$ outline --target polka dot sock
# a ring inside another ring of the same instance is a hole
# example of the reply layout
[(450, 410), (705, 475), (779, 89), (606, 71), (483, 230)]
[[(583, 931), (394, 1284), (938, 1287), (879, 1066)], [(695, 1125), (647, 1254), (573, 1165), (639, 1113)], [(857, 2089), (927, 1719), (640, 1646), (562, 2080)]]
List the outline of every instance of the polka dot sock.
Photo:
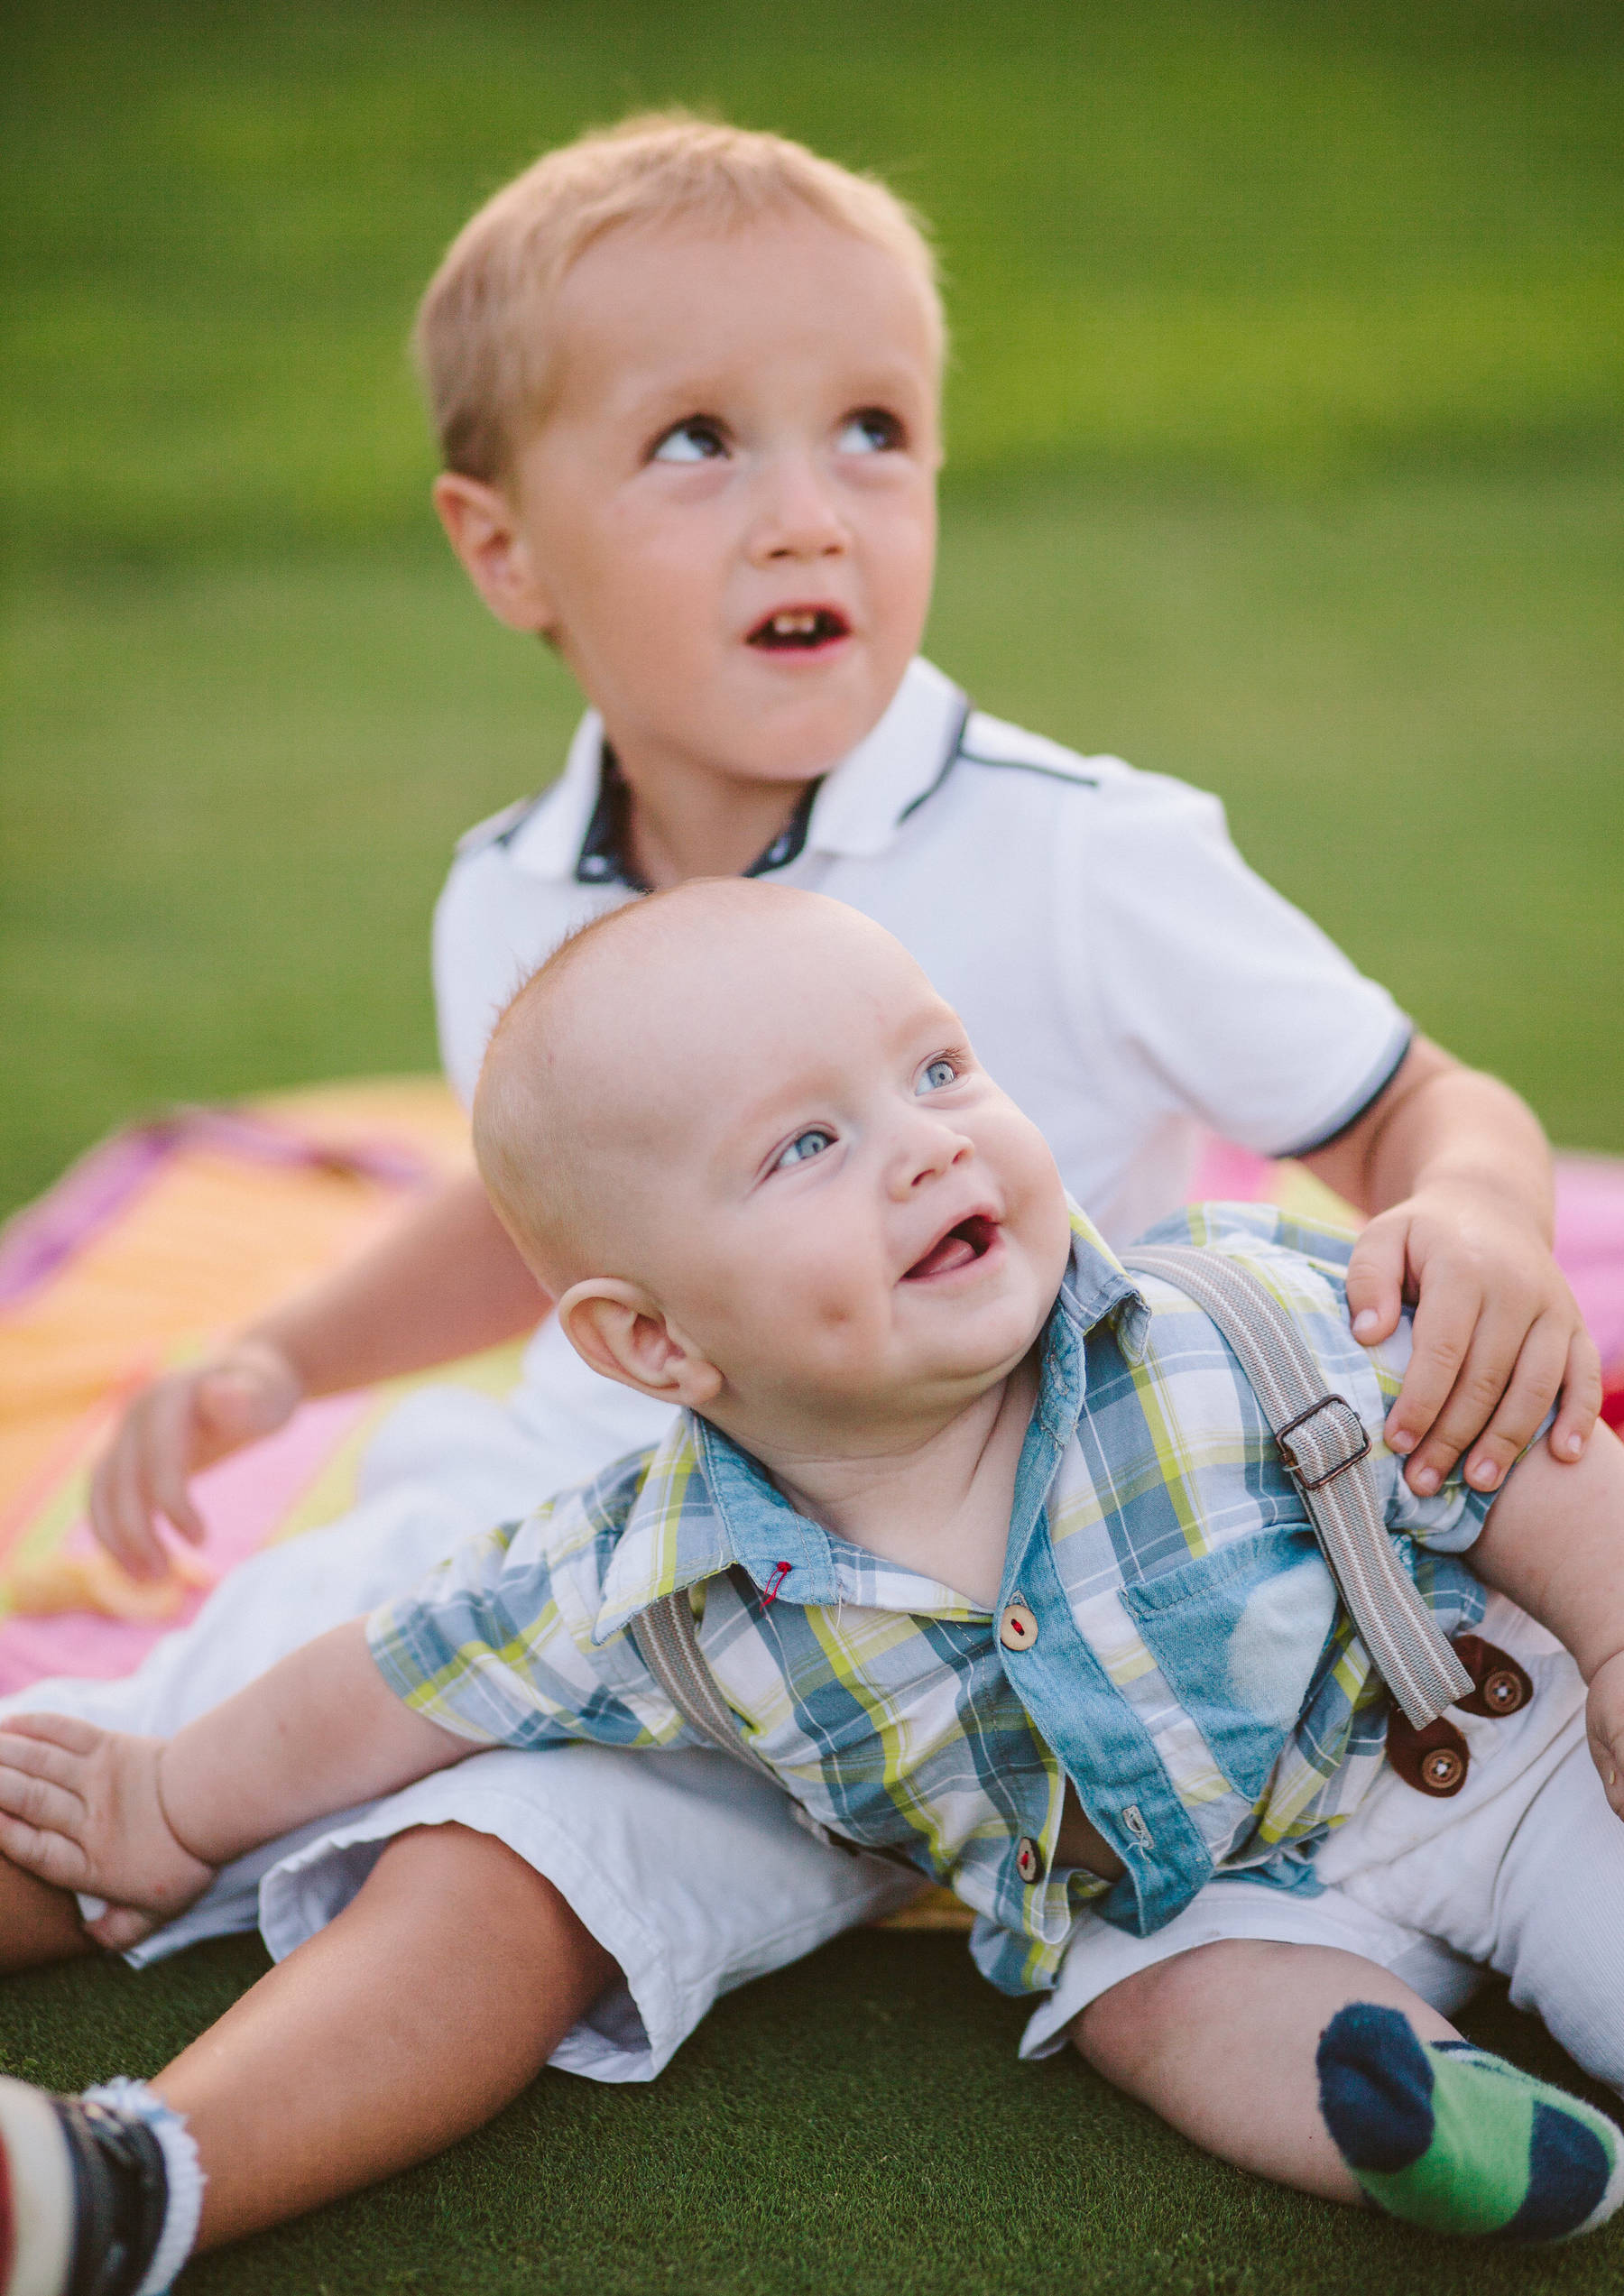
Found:
[(1423, 2043), (1401, 2012), (1389, 2007), (1356, 2003), (1337, 2013), (1320, 2037), (1317, 2061), (1322, 2114), (1341, 2153), (1371, 2204), (1387, 2215), (1445, 2234), (1488, 2236), (1516, 2244), (1562, 2240), (1602, 2224), (1624, 2200), (1624, 2135), (1604, 2114), (1464, 2042)]

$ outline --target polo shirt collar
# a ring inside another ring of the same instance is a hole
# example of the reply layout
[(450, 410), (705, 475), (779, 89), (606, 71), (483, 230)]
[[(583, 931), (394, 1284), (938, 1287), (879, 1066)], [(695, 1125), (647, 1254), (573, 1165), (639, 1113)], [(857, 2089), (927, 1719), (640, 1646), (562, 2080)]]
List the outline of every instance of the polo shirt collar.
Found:
[[(805, 840), (807, 849), (836, 855), (867, 858), (882, 851), (909, 816), (943, 781), (955, 759), (969, 710), (964, 697), (947, 678), (923, 659), (913, 660), (880, 723), (818, 783)], [(604, 725), (598, 712), (588, 709), (576, 730), (560, 779), (506, 841), (513, 864), (529, 876), (557, 881), (574, 878), (598, 807), (603, 783)]]
[[(685, 1409), (658, 1447), (604, 1578), (602, 1601), (591, 1638), (599, 1646), (657, 1600), (739, 1565), (759, 1589), (804, 1606), (835, 1604), (840, 1592), (834, 1544), (825, 1528), (798, 1511), (777, 1490), (758, 1462), (707, 1421)], [(1149, 1314), (1147, 1303), (1085, 1215), (1073, 1204), (1071, 1257), (1043, 1341), (1038, 1412), (1058, 1450), (1068, 1441), (1081, 1410), (1084, 1373), (1081, 1338), (1103, 1322), (1112, 1322), (1118, 1344), (1132, 1362), (1141, 1358)]]

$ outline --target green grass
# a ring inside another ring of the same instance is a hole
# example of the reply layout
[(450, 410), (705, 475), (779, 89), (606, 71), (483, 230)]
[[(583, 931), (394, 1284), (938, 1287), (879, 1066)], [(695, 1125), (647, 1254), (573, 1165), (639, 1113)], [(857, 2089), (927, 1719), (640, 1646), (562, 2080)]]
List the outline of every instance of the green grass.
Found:
[(1624, 426), (1624, 214), (1619, 200), (1624, 19), (1573, 0), (825, 0), (815, 9), (519, 1), (131, 0), (74, 9), (20, 0), (8, 14), (7, 168), (13, 179), (5, 483), (15, 543), (30, 554), (153, 553), (414, 534), (430, 463), (401, 347), (412, 300), (474, 202), (548, 143), (635, 104), (679, 99), (788, 130), (893, 178), (936, 221), (946, 258), (959, 353), (948, 397), (955, 468), (964, 479), (1051, 462), (1301, 483), (1404, 460), (1569, 452), (1619, 440)]
[[(1365, 2296), (1371, 2288), (1431, 2296), (1602, 2296), (1624, 2268), (1624, 2222), (1581, 2246), (1521, 2255), (1441, 2242), (1267, 2186), (1217, 2164), (1112, 2091), (1072, 2056), (1025, 2067), (1014, 2056), (1024, 2013), (975, 1977), (957, 1940), (856, 1934), (724, 2002), (654, 2085), (612, 2089), (549, 2072), (493, 2125), (436, 2162), (192, 2268), (183, 2296), (364, 2296), (409, 2290), (455, 2296)], [(150, 2071), (265, 1968), (257, 1941), (232, 1941), (198, 1949), (156, 1973), (78, 1967), (12, 1981), (0, 2007), (0, 2054), (32, 2077), (78, 2084), (131, 2066)], [(1465, 2020), (1472, 2037), (1546, 2077), (1584, 2087), (1541, 2030), (1493, 1992)]]
[[(554, 663), (486, 622), (427, 529), (430, 464), (401, 347), (416, 290), (472, 203), (545, 144), (636, 103), (678, 99), (780, 127), (893, 177), (939, 227), (955, 336), (946, 527), (932, 650), (990, 708), (1221, 790), (1246, 850), (1451, 1046), (1512, 1077), (1565, 1141), (1624, 1151), (1624, 933), (1617, 574), (1624, 517), (1624, 18), (1573, 0), (841, 0), (797, 12), (634, 0), (88, 0), (72, 11), (17, 0), (7, 19), (4, 494), (9, 555), (0, 860), (6, 1089), (0, 1095), (0, 1210), (26, 1199), (103, 1129), (162, 1102), (432, 1063), (424, 923), (457, 831), (554, 770), (577, 704)], [(1617, 2286), (1624, 2236), (1528, 2258), (1444, 2248), (1254, 2184), (1200, 2157), (1073, 2063), (1019, 2067), (1019, 2012), (979, 1983), (957, 1941), (864, 1936), (727, 2002), (654, 2088), (609, 2090), (549, 2074), (494, 2127), (440, 2162), (192, 2270), (190, 2291), (705, 2291), (706, 2296), (1075, 2289), (1081, 2296), (1529, 2295)], [(263, 1967), (256, 1947), (231, 1942), (146, 1973), (76, 1967), (0, 1990), (0, 2062), (60, 2084), (161, 2063)], [(1491, 1997), (1472, 2030), (1543, 2070), (1560, 2063), (1539, 2030)]]

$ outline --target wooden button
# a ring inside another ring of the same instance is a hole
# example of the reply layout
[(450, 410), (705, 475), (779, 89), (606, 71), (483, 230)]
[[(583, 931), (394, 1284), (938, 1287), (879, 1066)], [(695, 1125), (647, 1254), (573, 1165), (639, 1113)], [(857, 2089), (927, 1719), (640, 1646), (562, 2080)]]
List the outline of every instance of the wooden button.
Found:
[(1454, 1640), (1455, 1652), (1473, 1679), (1473, 1692), (1457, 1701), (1463, 1712), (1499, 1718), (1513, 1715), (1529, 1703), (1534, 1694), (1532, 1679), (1515, 1658), (1474, 1634), (1461, 1634)]
[(1040, 1858), (1037, 1845), (1029, 1837), (1022, 1837), (1017, 1844), (1016, 1856), (1017, 1871), (1023, 1883), (1030, 1885), (1038, 1879), (1040, 1872)]
[(1029, 1649), (1038, 1639), (1038, 1622), (1032, 1609), (1018, 1598), (1003, 1610), (1000, 1620), (999, 1639), (1006, 1649), (1020, 1651)]
[(1417, 1791), (1434, 1798), (1450, 1798), (1459, 1792), (1466, 1781), (1470, 1757), (1466, 1742), (1461, 1732), (1444, 1718), (1439, 1718), (1417, 1731), (1409, 1722), (1396, 1706), (1388, 1718), (1387, 1753), (1389, 1761), (1405, 1782)]

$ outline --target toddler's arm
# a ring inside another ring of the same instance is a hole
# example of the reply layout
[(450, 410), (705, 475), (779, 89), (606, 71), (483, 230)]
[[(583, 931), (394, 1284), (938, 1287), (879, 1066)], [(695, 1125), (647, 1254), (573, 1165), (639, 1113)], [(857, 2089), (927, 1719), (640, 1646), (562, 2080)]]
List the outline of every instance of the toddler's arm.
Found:
[(1544, 1444), (1535, 1448), (1517, 1466), (1487, 1518), (1470, 1561), (1484, 1581), (1511, 1597), (1566, 1645), (1589, 1685), (1587, 1724), (1592, 1754), (1613, 1810), (1624, 1818), (1624, 1448), (1607, 1427), (1599, 1425), (1581, 1462), (1558, 1467)]
[(42, 1714), (14, 1718), (0, 1731), (0, 1852), (48, 1882), (168, 1919), (203, 1892), (219, 1866), (301, 1823), (398, 1788), (475, 1751), (475, 1745), (415, 1713), (388, 1688), (368, 1650), (365, 1622), (357, 1618), (320, 1637), (168, 1740), (103, 1730), (71, 1718)]
[(92, 1480), (90, 1512), (97, 1536), (122, 1565), (139, 1578), (161, 1578), (168, 1567), (156, 1521), (164, 1517), (189, 1540), (201, 1540), (204, 1527), (188, 1495), (188, 1478), (217, 1459), (282, 1425), (301, 1400), (449, 1360), (513, 1336), (534, 1326), (549, 1305), (491, 1208), (476, 1175), (454, 1181), (352, 1264), (264, 1317), (214, 1357), (149, 1384), (130, 1404)]

